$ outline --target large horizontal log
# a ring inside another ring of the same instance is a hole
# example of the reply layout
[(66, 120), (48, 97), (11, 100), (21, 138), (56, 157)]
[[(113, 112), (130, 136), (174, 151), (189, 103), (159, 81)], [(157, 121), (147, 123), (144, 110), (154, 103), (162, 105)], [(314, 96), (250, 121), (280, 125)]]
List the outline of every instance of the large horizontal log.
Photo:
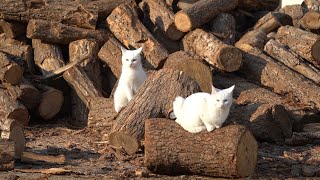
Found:
[(255, 29), (263, 31), (267, 34), (271, 32), (275, 31), (281, 26), (290, 25), (294, 24), (292, 22), (292, 17), (284, 13), (276, 12), (270, 12), (258, 20), (258, 22), (254, 25), (253, 29)]
[(260, 10), (272, 11), (276, 9), (279, 5), (280, 4), (280, 0), (262, 0), (264, 1), (258, 0), (239, 0), (239, 8), (246, 11), (262, 11)]
[(181, 174), (193, 174), (220, 177), (237, 178), (253, 175), (257, 160), (257, 142), (249, 130), (242, 126), (238, 125), (232, 125), (220, 128), (208, 133), (209, 132), (202, 132), (195, 134), (187, 132), (174, 121), (165, 119), (148, 119), (145, 123), (145, 140), (144, 144), (145, 148), (145, 166), (150, 170), (155, 173), (174, 175)]

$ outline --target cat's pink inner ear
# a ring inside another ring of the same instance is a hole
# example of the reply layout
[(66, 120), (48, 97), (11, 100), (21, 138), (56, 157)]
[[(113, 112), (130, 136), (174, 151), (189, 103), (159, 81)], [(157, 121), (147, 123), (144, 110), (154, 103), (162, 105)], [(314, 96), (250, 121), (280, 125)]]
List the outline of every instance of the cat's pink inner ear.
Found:
[(212, 92), (211, 93), (212, 95), (217, 93), (219, 90), (220, 89), (216, 89), (212, 84)]
[(126, 49), (121, 46), (120, 47), (120, 48), (122, 52), (123, 55), (126, 51)]

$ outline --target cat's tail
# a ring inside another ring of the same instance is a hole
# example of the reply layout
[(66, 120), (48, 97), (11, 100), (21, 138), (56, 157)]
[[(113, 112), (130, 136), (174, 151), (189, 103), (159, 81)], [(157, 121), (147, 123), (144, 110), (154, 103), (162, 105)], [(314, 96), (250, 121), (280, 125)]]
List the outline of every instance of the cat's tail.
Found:
[(178, 120), (179, 117), (182, 117), (183, 111), (182, 112), (183, 107), (183, 104), (185, 100), (183, 97), (179, 96), (178, 95), (173, 103), (173, 108), (174, 114)]

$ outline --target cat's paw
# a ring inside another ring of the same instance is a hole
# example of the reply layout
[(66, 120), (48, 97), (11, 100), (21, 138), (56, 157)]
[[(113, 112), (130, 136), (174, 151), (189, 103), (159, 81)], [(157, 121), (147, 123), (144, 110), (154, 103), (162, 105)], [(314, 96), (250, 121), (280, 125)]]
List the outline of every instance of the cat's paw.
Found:
[(197, 126), (199, 127), (194, 127), (186, 129), (185, 130), (189, 131), (191, 133), (198, 133), (206, 129), (206, 127), (204, 126)]
[(208, 132), (210, 132), (214, 130), (215, 128), (215, 126), (207, 126), (206, 128)]

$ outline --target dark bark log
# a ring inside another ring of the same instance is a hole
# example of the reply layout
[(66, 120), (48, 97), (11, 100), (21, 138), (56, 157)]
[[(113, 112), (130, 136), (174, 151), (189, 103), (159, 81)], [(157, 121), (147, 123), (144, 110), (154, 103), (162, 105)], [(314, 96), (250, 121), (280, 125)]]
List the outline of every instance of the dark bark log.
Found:
[(0, 139), (0, 171), (8, 171), (13, 170), (15, 166), (14, 165), (14, 156), (15, 154), (14, 149), (15, 145), (13, 141), (9, 140), (6, 140)]
[[(196, 82), (190, 79), (185, 73), (181, 73), (170, 69), (162, 69), (150, 75), (144, 83), (137, 93), (124, 109), (120, 112), (113, 126), (109, 139), (109, 143), (114, 142), (110, 145), (118, 146), (122, 146), (128, 154), (134, 154), (138, 149), (136, 143), (144, 137), (144, 120), (150, 118), (169, 117), (172, 112), (172, 103), (178, 95), (185, 97), (193, 93), (199, 92), (200, 89)], [(127, 137), (125, 141), (118, 139), (123, 136)]]
[(210, 30), (211, 34), (212, 33), (221, 39), (221, 41), (229, 45), (233, 45), (235, 43), (236, 29), (236, 23), (235, 19), (231, 14), (225, 13), (219, 13), (214, 19), (209, 22)]
[(281, 44), (272, 39), (270, 39), (266, 44), (264, 48), (264, 51), (268, 53), (271, 56), (284, 64), (293, 70), (301, 74), (307, 78), (313, 81), (317, 84), (320, 85), (320, 70), (318, 70), (314, 67), (308, 63), (307, 63), (296, 54), (292, 52), (292, 51)]
[(149, 17), (154, 26), (155, 26), (161, 30), (163, 34), (164, 34), (169, 38), (173, 40), (178, 40), (183, 37), (184, 33), (178, 30), (175, 25), (174, 22), (174, 13), (167, 5), (164, 0), (143, 0), (139, 5), (139, 6), (143, 11), (145, 14), (145, 16)]
[(235, 46), (239, 48), (240, 49), (252, 48), (256, 48), (261, 50), (264, 48), (265, 44), (267, 41), (267, 36), (265, 32), (258, 30), (251, 30), (253, 31), (249, 31), (241, 37), (241, 39), (235, 43)]
[[(212, 87), (211, 88), (212, 82), (212, 75), (210, 69), (207, 64), (203, 63), (201, 59), (197, 59), (193, 58), (184, 51), (179, 51), (177, 52), (169, 55), (163, 68), (165, 69), (168, 68), (175, 70), (178, 70), (183, 72), (198, 83), (200, 87), (203, 92), (211, 93)], [(186, 56), (190, 56), (190, 58), (185, 58)]]
[(29, 21), (27, 28), (27, 37), (33, 39), (41, 39), (42, 41), (60, 44), (68, 44), (75, 40), (91, 38), (96, 39), (98, 43), (102, 46), (109, 38), (110, 34), (102, 31), (90, 29), (86, 29), (77, 27), (69, 26), (64, 24), (51, 21), (41, 20), (37, 20), (33, 19)]
[(181, 174), (193, 174), (220, 177), (235, 178), (251, 176), (254, 172), (257, 160), (257, 142), (249, 130), (242, 126), (238, 125), (232, 125), (215, 130), (209, 133), (207, 132), (202, 132), (195, 134), (187, 132), (174, 121), (165, 119), (148, 119), (145, 123), (146, 130), (145, 137), (145, 166), (150, 170), (155, 173), (174, 175)]
[(0, 29), (5, 33), (8, 38), (15, 38), (19, 36), (27, 34), (26, 33), (26, 24), (23, 24), (15, 22), (8, 22), (2, 19), (0, 21)]
[(0, 81), (7, 83), (10, 83), (11, 85), (15, 85), (19, 84), (22, 78), (23, 73), (23, 69), (9, 57), (4, 53), (0, 52)]
[(260, 11), (262, 10), (271, 11), (275, 10), (278, 6), (280, 2), (280, 0), (262, 0), (264, 1), (258, 0), (240, 0), (239, 3), (239, 8), (246, 11)]
[(195, 3), (192, 7), (182, 10), (175, 14), (174, 21), (177, 28), (179, 30), (183, 32), (187, 32), (195, 29), (210, 21), (213, 18), (222, 12), (226, 12), (230, 11), (234, 9), (238, 6), (238, 0), (209, 0), (205, 1), (199, 1)]
[(239, 69), (242, 62), (242, 55), (240, 50), (232, 46), (226, 44), (221, 41), (213, 35), (200, 29), (197, 29), (187, 34), (183, 39), (184, 50), (199, 55), (203, 59), (204, 59), (215, 67), (223, 71), (231, 72)]
[(254, 26), (253, 29), (255, 29), (263, 31), (267, 34), (273, 31), (275, 31), (281, 26), (289, 25), (293, 25), (292, 21), (292, 17), (286, 14), (278, 12), (270, 12), (264, 16), (260, 19), (258, 21)]
[(305, 9), (300, 5), (289, 5), (291, 6), (286, 6), (280, 9), (279, 12), (284, 13), (290, 16), (291, 16), (293, 25), (295, 27), (297, 26), (299, 21), (303, 16), (307, 10)]
[(108, 26), (117, 39), (128, 48), (132, 47), (135, 48), (143, 47), (142, 51), (147, 61), (146, 67), (149, 69), (157, 69), (161, 68), (164, 62), (168, 55), (168, 51), (156, 40), (148, 30), (140, 21), (137, 16), (136, 7), (135, 5), (131, 6), (128, 4), (123, 4), (115, 8), (113, 12), (108, 16), (107, 21)]
[(320, 44), (320, 39), (318, 35), (310, 32), (304, 31), (300, 29), (289, 26), (283, 26), (278, 29), (276, 36), (276, 40), (280, 42), (282, 44), (287, 46), (296, 53), (307, 60), (311, 63), (318, 68), (320, 68), (320, 56), (319, 52)]

